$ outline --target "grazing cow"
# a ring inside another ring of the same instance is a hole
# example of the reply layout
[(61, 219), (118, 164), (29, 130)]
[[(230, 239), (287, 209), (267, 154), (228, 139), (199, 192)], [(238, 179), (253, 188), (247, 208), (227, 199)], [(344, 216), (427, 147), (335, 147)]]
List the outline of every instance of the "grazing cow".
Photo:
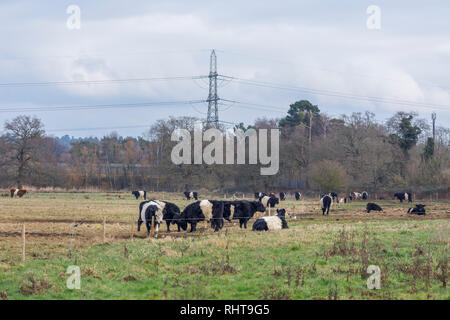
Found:
[(149, 201), (145, 201), (140, 203), (139, 208), (138, 229), (138, 233), (140, 230), (141, 224), (145, 222), (147, 229), (147, 234), (149, 234), (151, 229), (151, 225), (152, 217), (154, 217), (154, 222), (157, 233), (159, 231), (159, 227), (162, 222), (163, 218), (163, 209), (159, 203), (150, 199)]
[(300, 201), (301, 195), (299, 192), (295, 192), (294, 194), (295, 198), (298, 202), (299, 199)]
[(136, 200), (140, 198), (144, 198), (142, 199), (146, 200), (146, 196), (147, 192), (143, 190), (139, 190), (141, 191), (132, 191), (131, 194), (135, 196)]
[(223, 216), (223, 218), (230, 222), (231, 222), (231, 217), (233, 216), (235, 209), (236, 202), (239, 202), (237, 201), (223, 201), (224, 205)]
[(277, 215), (273, 216), (268, 216), (257, 219), (254, 223), (252, 229), (254, 231), (260, 231), (277, 230), (289, 228), (285, 219), (285, 209), (277, 209)]
[(261, 198), (260, 197), (259, 202), (261, 202), (264, 206), (265, 207), (269, 207), (269, 211), (270, 209), (275, 207), (275, 205), (279, 205), (279, 199), (274, 196), (274, 197), (265, 196)]
[(368, 198), (368, 192), (367, 191), (363, 191), (361, 194), (361, 196), (363, 200), (367, 200)]
[(184, 192), (184, 196), (185, 196), (187, 200), (193, 199), (198, 200), (198, 196), (197, 192)]
[(324, 195), (320, 200), (320, 206), (322, 210), (323, 214), (324, 216), (325, 214), (325, 210), (327, 213), (327, 215), (329, 215), (329, 211), (332, 201), (332, 200), (331, 196), (327, 195)]
[(425, 206), (427, 206), (422, 204), (418, 204), (413, 208), (409, 208), (407, 212), (409, 214), (426, 215)]
[(412, 202), (412, 198), (411, 193), (403, 192), (405, 193), (396, 193), (394, 194), (394, 198), (397, 198), (402, 204), (403, 200), (407, 200), (408, 202)]
[(358, 200), (358, 199), (362, 198), (362, 194), (357, 192), (352, 192), (351, 195), (354, 200)]
[(280, 192), (280, 201), (284, 201), (286, 198), (286, 193), (284, 192)]
[(262, 197), (267, 196), (267, 194), (263, 192), (259, 192), (255, 193), (255, 199), (258, 199)]
[(239, 201), (235, 201), (234, 207), (235, 206), (233, 217), (234, 220), (238, 219), (240, 224), (241, 229), (243, 225), (246, 229), (248, 220), (250, 220), (257, 211), (260, 212), (265, 212), (265, 208), (263, 204), (261, 202), (257, 201), (251, 201), (243, 200)]
[(178, 230), (179, 231), (181, 231), (180, 226), (177, 222), (180, 216), (180, 211), (179, 207), (175, 204), (170, 202), (165, 201), (153, 200), (155, 202), (162, 208), (163, 216), (163, 220), (166, 221), (167, 228), (167, 232), (170, 232), (170, 224), (177, 224)]
[(374, 203), (367, 203), (366, 207), (367, 213), (370, 213), (370, 211), (383, 211), (381, 207), (378, 205)]
[(332, 192), (329, 194), (332, 198), (333, 202), (337, 202), (338, 200), (338, 194), (336, 192)]
[(215, 200), (202, 200), (189, 204), (182, 212), (178, 221), (180, 226), (186, 231), (188, 222), (191, 226), (190, 232), (196, 232), (196, 226), (199, 221), (204, 221), (206, 220), (211, 223), (211, 227), (216, 231), (220, 230), (223, 226), (223, 220), (224, 202)]
[(23, 189), (19, 189), (14, 188), (10, 189), (10, 192), (11, 198), (15, 196), (18, 196), (20, 198), (25, 194), (27, 193), (27, 190)]

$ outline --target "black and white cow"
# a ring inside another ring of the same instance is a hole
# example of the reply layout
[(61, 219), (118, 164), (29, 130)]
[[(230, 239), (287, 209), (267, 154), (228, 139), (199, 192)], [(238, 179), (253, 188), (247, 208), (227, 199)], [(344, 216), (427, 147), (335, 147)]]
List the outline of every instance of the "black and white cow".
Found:
[(157, 233), (159, 231), (159, 227), (163, 220), (163, 207), (159, 203), (152, 200), (148, 200), (150, 201), (145, 201), (140, 203), (139, 208), (138, 228), (138, 232), (140, 231), (141, 223), (145, 223), (147, 230), (147, 234), (150, 233), (152, 217), (154, 217), (154, 225)]
[(414, 208), (409, 208), (407, 212), (409, 214), (426, 215), (425, 205), (421, 204), (417, 204)]
[(263, 204), (262, 203), (258, 201), (253, 201), (241, 200), (239, 201), (235, 201), (234, 204), (234, 208), (235, 206), (233, 217), (232, 219), (237, 220), (239, 220), (240, 226), (241, 229), (243, 225), (245, 229), (247, 226), (247, 222), (254, 216), (255, 212), (265, 212), (265, 208)]
[(180, 217), (181, 212), (180, 211), (179, 207), (175, 204), (170, 202), (154, 200), (156, 202), (163, 208), (163, 220), (166, 221), (167, 228), (167, 232), (170, 232), (170, 224), (177, 224), (178, 231), (181, 231), (180, 226), (177, 222)]
[(367, 213), (370, 213), (370, 211), (383, 211), (381, 207), (378, 205), (374, 203), (367, 203), (366, 207)]
[(133, 191), (130, 193), (136, 197), (136, 200), (140, 198), (144, 199), (145, 200), (146, 200), (146, 196), (147, 192), (143, 190), (139, 190), (141, 191)]
[(297, 201), (300, 200), (301, 196), (301, 193), (297, 192), (294, 193), (295, 198)]
[(353, 200), (357, 200), (362, 198), (362, 194), (357, 192), (353, 192), (351, 193), (352, 199)]
[(191, 226), (190, 232), (195, 232), (197, 223), (201, 221), (207, 221), (211, 223), (211, 227), (216, 231), (220, 230), (223, 226), (223, 220), (224, 202), (215, 200), (202, 200), (190, 204), (183, 210), (178, 221), (180, 226), (186, 231), (188, 222)]
[(231, 222), (231, 218), (234, 214), (235, 208), (236, 203), (240, 201), (223, 201), (224, 205), (223, 216), (224, 219), (230, 222)]
[(260, 202), (266, 207), (272, 208), (279, 204), (279, 199), (275, 197), (263, 196), (263, 197), (259, 199), (259, 203)]
[(329, 194), (332, 198), (333, 202), (337, 203), (338, 201), (338, 194), (336, 192), (332, 192)]
[(187, 200), (193, 199), (198, 200), (198, 196), (197, 192), (184, 192), (184, 196), (185, 196)]
[(258, 199), (262, 197), (267, 196), (267, 194), (263, 192), (255, 192), (254, 196), (256, 200), (257, 199)]
[(325, 210), (327, 213), (328, 216), (329, 214), (329, 212), (332, 201), (332, 197), (329, 195), (324, 195), (320, 200), (320, 206), (322, 210), (323, 214), (324, 216), (325, 214)]
[(268, 216), (257, 219), (254, 223), (252, 229), (254, 231), (260, 231), (277, 230), (289, 228), (285, 219), (285, 209), (277, 209), (277, 215), (273, 216)]
[(280, 201), (284, 201), (286, 198), (286, 193), (284, 192), (280, 192)]
[(406, 192), (402, 193), (404, 192), (400, 193), (396, 193), (394, 194), (394, 198), (397, 198), (402, 204), (403, 200), (407, 200), (408, 202), (412, 202), (412, 198), (411, 193)]
[(367, 191), (363, 191), (361, 194), (361, 198), (364, 200), (367, 200), (368, 198), (368, 192)]

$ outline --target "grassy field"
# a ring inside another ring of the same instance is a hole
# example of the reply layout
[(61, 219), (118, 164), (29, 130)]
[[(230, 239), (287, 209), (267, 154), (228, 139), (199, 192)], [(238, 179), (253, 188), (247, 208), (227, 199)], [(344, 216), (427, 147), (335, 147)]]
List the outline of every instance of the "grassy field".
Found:
[[(216, 234), (204, 224), (195, 234), (173, 232), (167, 235), (165, 225), (156, 238), (147, 238), (145, 230), (137, 233), (138, 202), (131, 195), (122, 193), (40, 193), (33, 193), (21, 199), (0, 198), (0, 298), (9, 299), (450, 299), (446, 285), (448, 281), (450, 226), (450, 202), (427, 202), (427, 217), (406, 215), (407, 205), (392, 201), (375, 201), (383, 207), (384, 212), (364, 213), (365, 201), (334, 208), (329, 217), (323, 217), (318, 209), (317, 200), (299, 201), (287, 200), (280, 205), (287, 209), (289, 229), (273, 232), (257, 233), (250, 230), (242, 230), (234, 223), (226, 222), (224, 229)], [(81, 268), (81, 290), (70, 290), (66, 287), (67, 267), (75, 264)], [(381, 270), (381, 290), (368, 290), (366, 283), (368, 275), (366, 271), (369, 265), (378, 265)], [(183, 208), (190, 202), (175, 194), (155, 194), (152, 198), (171, 200)], [(26, 262), (21, 261), (21, 228), (24, 223), (27, 231)], [(103, 218), (106, 219), (106, 242), (103, 241)], [(73, 230), (72, 257), (68, 256)], [(76, 229), (71, 228), (74, 223), (80, 224)]]

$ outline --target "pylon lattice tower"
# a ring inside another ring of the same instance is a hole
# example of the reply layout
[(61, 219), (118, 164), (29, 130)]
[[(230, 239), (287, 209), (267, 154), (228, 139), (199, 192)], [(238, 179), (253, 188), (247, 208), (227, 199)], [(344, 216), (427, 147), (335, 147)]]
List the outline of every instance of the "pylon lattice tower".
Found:
[(219, 99), (217, 93), (217, 60), (215, 50), (212, 51), (210, 58), (210, 62), (209, 85), (209, 93), (207, 101), (208, 103), (207, 121), (206, 126), (209, 127), (217, 127), (219, 119), (218, 116), (218, 101)]

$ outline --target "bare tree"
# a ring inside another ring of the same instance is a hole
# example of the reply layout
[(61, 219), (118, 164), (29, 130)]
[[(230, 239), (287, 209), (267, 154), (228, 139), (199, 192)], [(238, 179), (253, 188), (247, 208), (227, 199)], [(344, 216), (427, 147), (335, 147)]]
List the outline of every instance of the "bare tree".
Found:
[(18, 116), (9, 122), (5, 122), (6, 138), (7, 143), (12, 156), (10, 160), (12, 165), (14, 165), (16, 169), (16, 177), (17, 187), (21, 189), (27, 171), (30, 170), (32, 161), (35, 159), (40, 140), (41, 140), (45, 133), (41, 120), (35, 117), (25, 116)]

